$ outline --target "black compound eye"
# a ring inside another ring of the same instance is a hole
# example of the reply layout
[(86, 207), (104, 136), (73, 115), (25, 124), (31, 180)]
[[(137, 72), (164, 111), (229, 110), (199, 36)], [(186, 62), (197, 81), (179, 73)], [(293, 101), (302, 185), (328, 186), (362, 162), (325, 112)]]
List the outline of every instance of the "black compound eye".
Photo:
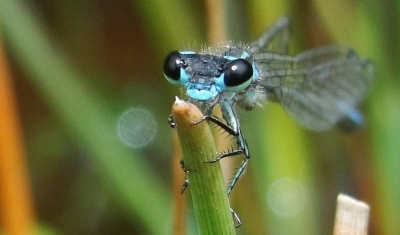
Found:
[(179, 84), (179, 82), (181, 75), (182, 60), (181, 55), (178, 51), (171, 51), (166, 57), (163, 64), (163, 72), (165, 77), (170, 83), (175, 84)]
[(244, 59), (237, 59), (227, 64), (224, 70), (224, 83), (228, 91), (239, 91), (244, 89), (250, 84), (252, 76), (253, 76), (253, 68), (250, 62)]

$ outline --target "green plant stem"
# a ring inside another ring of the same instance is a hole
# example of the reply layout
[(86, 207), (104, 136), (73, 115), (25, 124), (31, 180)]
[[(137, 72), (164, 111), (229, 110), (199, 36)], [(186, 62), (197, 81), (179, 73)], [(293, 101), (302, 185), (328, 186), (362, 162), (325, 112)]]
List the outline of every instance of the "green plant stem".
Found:
[(187, 176), (190, 183), (190, 188), (196, 217), (200, 234), (208, 235), (223, 234), (235, 234), (234, 224), (230, 210), (228, 199), (221, 170), (219, 163), (208, 163), (208, 161), (215, 159), (217, 152), (213, 136), (208, 124), (206, 121), (194, 125), (195, 122), (201, 119), (203, 115), (195, 105), (177, 99), (172, 108), (172, 114), (177, 127), (178, 134), (182, 148), (184, 165), (187, 171)]

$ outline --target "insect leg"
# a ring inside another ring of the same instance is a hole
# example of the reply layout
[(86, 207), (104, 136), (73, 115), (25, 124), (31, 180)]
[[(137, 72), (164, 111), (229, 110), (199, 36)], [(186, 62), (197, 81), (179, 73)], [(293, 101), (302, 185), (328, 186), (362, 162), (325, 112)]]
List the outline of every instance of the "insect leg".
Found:
[[(187, 177), (185, 177), (185, 180), (181, 188), (181, 189), (180, 193), (183, 194), (186, 189), (189, 185), (189, 181)], [(183, 159), (180, 160), (180, 165), (182, 169), (185, 173), (187, 173), (190, 171), (186, 169), (184, 163)]]
[(241, 220), (235, 211), (231, 208), (230, 207), (230, 212), (231, 210), (232, 215), (234, 218), (236, 223), (235, 226), (236, 228), (240, 227), (242, 223)]
[(174, 122), (172, 114), (170, 114), (168, 118), (168, 122), (171, 128), (175, 128), (176, 127), (176, 123)]
[(225, 157), (235, 156), (238, 155), (243, 154), (244, 158), (241, 163), (229, 185), (227, 191), (228, 195), (231, 193), (238, 180), (244, 172), (248, 164), (250, 158), (250, 154), (248, 146), (246, 140), (245, 140), (240, 127), (239, 121), (235, 112), (232, 106), (228, 101), (224, 101), (221, 105), (221, 109), (223, 118), (225, 119), (229, 126), (231, 126), (235, 133), (235, 137), (238, 148), (237, 150), (222, 154), (217, 158), (221, 159)]
[(227, 101), (223, 101), (220, 105), (221, 105), (221, 109), (223, 118), (228, 124), (223, 123), (220, 119), (214, 116), (208, 115), (203, 116), (200, 120), (193, 124), (197, 124), (205, 120), (212, 122), (217, 125), (223, 129), (231, 135), (235, 137), (238, 149), (222, 153), (215, 159), (210, 161), (210, 163), (218, 162), (220, 160), (226, 157), (230, 157), (237, 156), (243, 154), (244, 158), (233, 178), (231, 182), (229, 183), (227, 191), (228, 195), (232, 192), (232, 190), (240, 177), (244, 172), (248, 164), (249, 159), (250, 155), (247, 143), (243, 136), (237, 116), (231, 104)]

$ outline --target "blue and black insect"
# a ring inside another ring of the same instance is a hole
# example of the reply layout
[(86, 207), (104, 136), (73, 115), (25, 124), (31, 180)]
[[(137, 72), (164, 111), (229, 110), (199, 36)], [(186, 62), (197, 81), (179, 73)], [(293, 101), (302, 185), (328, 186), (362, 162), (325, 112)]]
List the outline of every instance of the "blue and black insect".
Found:
[[(324, 131), (334, 126), (338, 126), (344, 129), (354, 129), (361, 125), (363, 120), (361, 114), (356, 107), (359, 102), (363, 100), (370, 88), (374, 73), (374, 67), (371, 61), (367, 59), (361, 59), (353, 49), (337, 46), (331, 46), (308, 50), (293, 57), (288, 55), (289, 30), (290, 22), (288, 18), (281, 18), (257, 40), (250, 44), (236, 43), (228, 43), (215, 47), (205, 48), (199, 53), (192, 51), (172, 51), (166, 56), (163, 66), (164, 75), (171, 84), (183, 86), (187, 96), (187, 101), (194, 103), (201, 109), (205, 116), (199, 122), (205, 120), (215, 123), (235, 138), (237, 144), (237, 148), (220, 154), (213, 162), (218, 162), (221, 158), (243, 155), (244, 158), (228, 187), (227, 191), (229, 195), (248, 164), (250, 152), (244, 137), (235, 111), (235, 107), (251, 110), (257, 106), (261, 106), (270, 101), (279, 103), (286, 112), (298, 123), (305, 128), (316, 131)], [(222, 109), (222, 120), (212, 115), (212, 110), (218, 105)]]

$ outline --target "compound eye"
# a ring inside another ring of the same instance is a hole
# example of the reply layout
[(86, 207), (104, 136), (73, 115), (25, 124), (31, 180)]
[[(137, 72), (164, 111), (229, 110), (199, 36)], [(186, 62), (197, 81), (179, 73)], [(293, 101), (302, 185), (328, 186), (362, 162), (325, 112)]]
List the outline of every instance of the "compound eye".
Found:
[(237, 92), (242, 90), (246, 88), (250, 83), (253, 75), (253, 68), (250, 62), (244, 59), (237, 59), (227, 64), (224, 70), (224, 82), (227, 91)]
[(179, 85), (180, 83), (181, 73), (181, 69), (183, 61), (182, 62), (181, 54), (177, 51), (171, 51), (166, 57), (163, 64), (163, 71), (164, 75), (168, 82), (172, 84)]

